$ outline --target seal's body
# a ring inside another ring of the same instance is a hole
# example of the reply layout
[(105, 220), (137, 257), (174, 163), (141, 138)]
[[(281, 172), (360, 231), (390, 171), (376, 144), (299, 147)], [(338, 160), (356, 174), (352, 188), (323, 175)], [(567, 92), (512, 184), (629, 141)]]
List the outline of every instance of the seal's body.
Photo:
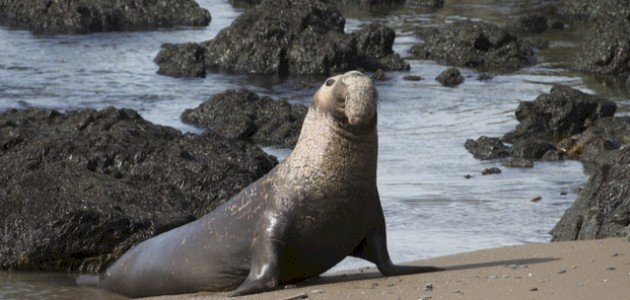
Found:
[(271, 289), (282, 283), (288, 283), (319, 275), (351, 254), (374, 262), (385, 276), (440, 270), (432, 267), (396, 266), (392, 264), (386, 248), (385, 223), (376, 185), (377, 142), (376, 121), (377, 93), (370, 78), (356, 71), (329, 78), (317, 93), (306, 117), (298, 143), (289, 157), (265, 176), (249, 186), (221, 206), (198, 220), (150, 239), (136, 246), (124, 255), (101, 276), (99, 286), (122, 294), (134, 297), (204, 291), (223, 291), (238, 288), (232, 295), (250, 294)]

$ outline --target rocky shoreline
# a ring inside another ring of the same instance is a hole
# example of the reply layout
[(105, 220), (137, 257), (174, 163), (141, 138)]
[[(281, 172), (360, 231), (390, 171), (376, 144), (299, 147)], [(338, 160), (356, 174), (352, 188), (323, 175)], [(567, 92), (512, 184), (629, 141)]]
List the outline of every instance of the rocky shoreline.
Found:
[[(593, 173), (577, 198), (551, 232), (554, 241), (629, 236), (630, 232), (630, 190), (625, 183), (630, 177), (630, 151), (630, 117), (614, 117), (617, 107), (614, 102), (561, 85), (554, 85), (549, 94), (545, 93), (530, 102), (521, 102), (515, 112), (516, 119), (521, 123), (514, 130), (507, 133), (501, 138), (482, 136), (476, 140), (470, 139), (466, 141), (465, 147), (475, 158), (483, 160), (502, 159), (501, 164), (507, 167), (531, 168), (536, 160), (556, 161), (566, 159), (576, 159), (583, 162), (587, 171)], [(503, 143), (512, 143), (511, 147)]]

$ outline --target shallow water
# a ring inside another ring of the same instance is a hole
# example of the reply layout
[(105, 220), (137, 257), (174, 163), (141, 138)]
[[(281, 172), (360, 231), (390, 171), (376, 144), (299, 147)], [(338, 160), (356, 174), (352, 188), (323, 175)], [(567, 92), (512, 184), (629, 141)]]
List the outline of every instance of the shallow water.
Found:
[[(393, 260), (399, 262), (499, 246), (549, 241), (548, 233), (575, 198), (577, 189), (586, 179), (579, 162), (537, 162), (532, 169), (506, 169), (494, 161), (486, 162), (475, 160), (463, 147), (464, 140), (482, 135), (500, 136), (517, 125), (512, 113), (520, 100), (532, 100), (542, 92), (548, 92), (552, 83), (560, 82), (587, 91), (596, 92), (617, 101), (622, 112), (628, 112), (628, 91), (616, 83), (591, 77), (582, 77), (561, 68), (580, 35), (568, 32), (544, 34), (553, 39), (551, 49), (542, 51), (540, 64), (512, 74), (495, 76), (491, 81), (476, 81), (476, 71), (461, 68), (467, 82), (456, 88), (445, 88), (432, 79), (447, 67), (428, 61), (411, 60), (411, 72), (387, 72), (388, 80), (376, 82), (380, 94), (379, 113), (379, 155), (378, 185), (387, 221), (389, 246)], [(145, 32), (105, 33), (75, 36), (37, 36), (25, 31), (0, 27), (0, 110), (12, 107), (22, 108), (30, 106), (63, 109), (117, 107), (132, 107), (150, 121), (189, 131), (200, 131), (180, 122), (179, 115), (184, 109), (195, 107), (211, 95), (229, 88), (244, 87), (276, 97), (285, 97), (296, 103), (308, 103), (318, 84), (303, 86), (314, 79), (277, 80), (238, 75), (210, 74), (204, 79), (179, 79), (155, 75), (157, 67), (152, 61), (163, 42), (207, 41), (241, 13), (222, 0), (201, 0), (199, 4), (210, 9), (213, 19), (210, 26), (202, 29), (186, 28)], [(521, 11), (535, 9), (545, 1), (453, 1), (445, 9), (437, 10), (410, 7), (389, 11), (375, 11), (370, 14), (351, 12), (346, 31), (351, 32), (366, 22), (374, 20), (385, 23), (397, 29), (396, 51), (404, 55), (416, 39), (412, 32), (414, 26), (445, 22), (465, 18), (505, 22)], [(0, 273), (0, 298), (108, 298), (113, 296), (94, 289), (73, 287), (72, 276), (61, 274)], [(343, 262), (333, 270), (341, 270), (369, 264), (356, 259)], [(481, 169), (498, 165), (503, 171), (500, 175), (480, 176)], [(417, 82), (401, 80), (407, 74), (421, 75), (425, 80)], [(290, 150), (265, 148), (282, 159)], [(542, 201), (535, 203), (529, 201), (536, 196), (542, 196)]]

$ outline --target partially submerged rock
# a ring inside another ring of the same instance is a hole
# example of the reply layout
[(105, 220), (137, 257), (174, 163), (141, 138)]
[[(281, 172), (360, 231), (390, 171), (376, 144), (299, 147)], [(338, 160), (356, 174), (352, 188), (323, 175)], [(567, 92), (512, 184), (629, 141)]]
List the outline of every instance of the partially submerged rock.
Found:
[(549, 21), (547, 16), (540, 14), (530, 14), (528, 15), (522, 16), (517, 19), (514, 25), (514, 29), (528, 34), (537, 34), (541, 33), (545, 31), (549, 28)]
[(260, 96), (248, 90), (243, 89), (239, 90), (229, 90), (215, 95), (194, 109), (187, 109), (182, 113), (181, 118), (183, 122), (208, 129), (227, 138), (248, 140), (261, 145), (268, 146), (293, 147), (297, 141), (307, 109), (304, 105), (291, 105), (285, 99), (277, 100), (264, 96)]
[(2, 0), (0, 4), (0, 23), (27, 28), (38, 33), (67, 33), (71, 34), (112, 31), (133, 30), (162, 27), (181, 26), (206, 26), (210, 23), (211, 17), (209, 12), (201, 7), (193, 0), (173, 0), (151, 1), (123, 0), (66, 0), (62, 1), (42, 0)]
[(463, 77), (458, 69), (454, 68), (450, 68), (440, 73), (435, 79), (443, 85), (449, 87), (453, 87), (458, 85), (464, 82), (465, 78)]
[(517, 37), (497, 25), (483, 22), (457, 21), (439, 30), (425, 30), (420, 34), (424, 42), (413, 46), (410, 52), (419, 59), (428, 59), (442, 61), (450, 65), (507, 71), (513, 71), (536, 62), (531, 43), (524, 43)]
[(503, 144), (503, 142), (498, 138), (494, 138), (485, 136), (481, 136), (476, 140), (468, 139), (465, 143), (465, 147), (476, 159), (485, 160), (507, 157), (511, 155), (511, 148)]
[(160, 74), (175, 76), (200, 76), (201, 72), (184, 70), (180, 66), (188, 66), (195, 71), (198, 67), (202, 57), (206, 70), (256, 74), (271, 74), (285, 76), (291, 74), (308, 74), (327, 75), (355, 69), (374, 71), (378, 69), (389, 70), (405, 70), (409, 68), (408, 64), (392, 51), (392, 45), (396, 34), (386, 26), (373, 24), (369, 25), (353, 34), (344, 34), (345, 20), (337, 8), (326, 1), (316, 0), (279, 0), (275, 1), (265, 1), (240, 15), (230, 26), (224, 29), (212, 40), (202, 43), (197, 47), (173, 45), (166, 46), (156, 59), (160, 69)]
[(553, 144), (546, 141), (533, 139), (523, 139), (518, 141), (513, 145), (512, 150), (513, 156), (528, 159), (539, 159), (543, 157), (548, 151), (555, 150), (556, 147)]
[(626, 230), (630, 224), (630, 176), (630, 148), (609, 152), (609, 157), (588, 181), (571, 207), (566, 211), (561, 219), (552, 230), (553, 241), (563, 241), (572, 240), (595, 239), (610, 237), (620, 237), (628, 234)]
[(491, 175), (498, 174), (502, 173), (501, 169), (500, 169), (496, 167), (490, 167), (492, 168), (487, 168), (482, 171), (482, 175)]
[(533, 161), (532, 161), (528, 159), (517, 157), (513, 157), (515, 158), (511, 158), (501, 161), (501, 165), (512, 168), (532, 168), (534, 165)]
[(63, 113), (48, 110), (30, 109), (25, 111), (11, 110), (0, 113), (0, 218), (0, 269), (22, 270), (75, 271), (100, 272), (133, 245), (155, 235), (191, 221), (210, 211), (253, 181), (267, 173), (278, 162), (256, 147), (244, 142), (230, 141), (213, 134), (195, 135), (183, 134), (173, 128), (155, 125), (143, 120), (134, 110), (109, 108), (102, 111), (86, 110)]
[(371, 70), (379, 69), (384, 70), (409, 70), (409, 64), (393, 51), (393, 45), (396, 35), (393, 29), (378, 23), (371, 23), (356, 32), (352, 34), (356, 40), (359, 65)]
[[(168, 75), (176, 77), (206, 77), (205, 56), (205, 48), (199, 44), (195, 43), (175, 44), (166, 43), (162, 45), (162, 51), (160, 51), (155, 59), (155, 61), (159, 66), (157, 73), (163, 75)], [(177, 59), (172, 58), (177, 57)]]
[(532, 102), (521, 102), (515, 112), (516, 118), (519, 122), (516, 129), (504, 135), (504, 140), (513, 143), (524, 138), (544, 140), (555, 143), (563, 139), (582, 132), (593, 122), (601, 118), (613, 116), (616, 110), (616, 106), (614, 102), (561, 85), (554, 85), (549, 94), (541, 94)]

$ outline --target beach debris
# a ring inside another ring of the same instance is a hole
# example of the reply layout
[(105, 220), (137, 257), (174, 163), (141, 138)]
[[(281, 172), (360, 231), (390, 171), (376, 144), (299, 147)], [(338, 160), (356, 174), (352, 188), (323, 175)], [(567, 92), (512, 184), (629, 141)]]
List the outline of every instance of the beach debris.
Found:
[(390, 283), (385, 286), (390, 287), (392, 287), (396, 285), (394, 283)]
[(529, 289), (531, 290), (529, 291), (538, 291), (538, 288), (534, 287)]
[(607, 267), (606, 270), (612, 271), (617, 269), (613, 267), (612, 267)]
[(518, 265), (514, 264), (511, 264), (507, 266), (512, 269), (517, 269)]
[(432, 283), (427, 283), (424, 288), (424, 291), (431, 291), (433, 290), (433, 286)]
[(561, 269), (557, 271), (557, 274), (562, 274), (566, 273), (566, 270), (565, 269)]
[(465, 180), (466, 179), (469, 179), (473, 177), (469, 174), (468, 174), (464, 175)]
[(428, 300), (432, 298), (431, 296), (420, 296), (422, 297), (417, 300)]
[(321, 294), (326, 292), (324, 290), (316, 289), (314, 290), (312, 290), (311, 293), (314, 294)]
[(306, 293), (301, 293), (294, 296), (287, 297), (279, 299), (280, 300), (295, 300), (304, 299), (308, 298), (308, 294)]
[(616, 252), (612, 254), (612, 257), (616, 257), (619, 256), (619, 253)]
[(290, 285), (286, 285), (285, 284), (284, 289), (293, 289), (297, 288), (297, 286), (293, 284), (288, 284)]
[(578, 267), (576, 265), (572, 265), (571, 267), (572, 269), (576, 269)]
[(542, 200), (542, 196), (535, 196), (535, 197), (530, 200), (530, 201), (535, 203), (540, 201)]

